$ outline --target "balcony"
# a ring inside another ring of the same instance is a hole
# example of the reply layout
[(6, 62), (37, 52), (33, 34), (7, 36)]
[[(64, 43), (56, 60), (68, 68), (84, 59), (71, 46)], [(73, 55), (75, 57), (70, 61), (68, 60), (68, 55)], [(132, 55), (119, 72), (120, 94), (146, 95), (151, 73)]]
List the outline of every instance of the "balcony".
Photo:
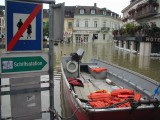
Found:
[(101, 30), (102, 33), (108, 32), (110, 29), (109, 27), (102, 27)]
[(130, 16), (128, 16), (132, 19), (138, 20), (141, 19), (148, 17), (154, 16), (154, 15), (158, 14), (158, 10), (159, 4), (142, 4), (140, 5), (136, 7), (138, 8), (130, 10), (129, 13)]

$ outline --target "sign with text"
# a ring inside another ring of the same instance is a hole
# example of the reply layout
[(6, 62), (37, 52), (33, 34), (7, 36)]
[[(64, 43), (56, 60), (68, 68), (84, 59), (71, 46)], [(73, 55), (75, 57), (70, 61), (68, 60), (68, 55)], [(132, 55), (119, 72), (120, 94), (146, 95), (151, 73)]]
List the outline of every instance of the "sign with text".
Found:
[(31, 56), (27, 57), (18, 57), (2, 58), (1, 61), (2, 73), (18, 72), (22, 72), (33, 71), (42, 70), (43, 68), (47, 63), (41, 56)]
[[(25, 93), (25, 92), (22, 94), (11, 94), (10, 97), (11, 111), (12, 116), (14, 119), (15, 120), (35, 120), (42, 119), (42, 115), (41, 111), (42, 107), (41, 102), (42, 102), (41, 97), (41, 92), (39, 91), (35, 91), (37, 92), (33, 92)], [(33, 84), (36, 83), (40, 83), (41, 79), (40, 76), (33, 76), (35, 77), (30, 77), (14, 78), (10, 78), (10, 90), (14, 93), (13, 91), (16, 91), (18, 93), (18, 91), (21, 92), (25, 89), (26, 91), (30, 89), (39, 89), (41, 86), (41, 84)], [(19, 117), (20, 116), (22, 117)]]
[[(8, 55), (2, 56), (2, 58), (0, 60), (1, 65), (0, 70), (1, 73), (0, 76), (4, 74), (12, 74), (14, 73), (16, 75), (15, 73), (23, 73), (27, 74), (27, 73), (44, 72), (48, 72), (49, 67), (48, 66), (48, 54), (42, 53), (36, 53), (32, 54), (30, 53), (22, 55), (20, 54), (13, 54), (13, 53)], [(29, 73), (28, 77), (30, 75)]]
[(160, 43), (160, 37), (146, 37), (144, 41), (147, 42), (151, 42)]

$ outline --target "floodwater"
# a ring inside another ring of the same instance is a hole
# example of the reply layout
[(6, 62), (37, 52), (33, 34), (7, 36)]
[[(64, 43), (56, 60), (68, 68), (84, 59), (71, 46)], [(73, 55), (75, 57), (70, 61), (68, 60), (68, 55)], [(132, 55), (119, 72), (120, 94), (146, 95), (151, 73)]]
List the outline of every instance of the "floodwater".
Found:
[(115, 48), (112, 43), (102, 43), (96, 44), (97, 43), (93, 44), (75, 44), (77, 45), (69, 44), (64, 45), (60, 44), (59, 46), (55, 46), (56, 62), (57, 66), (58, 64), (59, 66), (60, 62), (61, 55), (67, 55), (73, 52), (77, 51), (78, 48), (83, 48), (85, 52), (83, 57), (82, 62), (86, 62), (90, 60), (92, 58), (98, 58), (105, 61), (111, 62), (118, 65), (129, 69), (142, 74), (155, 80), (160, 82), (160, 57), (145, 57), (122, 50)]
[[(54, 75), (59, 74), (60, 72), (60, 64), (61, 56), (64, 55), (69, 55), (69, 54), (78, 50), (78, 48), (83, 48), (85, 52), (83, 58), (82, 57), (82, 62), (87, 62), (92, 58), (98, 58), (105, 61), (111, 62), (120, 66), (124, 67), (142, 74), (155, 80), (159, 82), (160, 82), (160, 58), (158, 57), (153, 58), (149, 57), (142, 57), (136, 54), (133, 54), (126, 51), (120, 50), (114, 47), (112, 43), (111, 42), (109, 43), (101, 43), (81, 44), (58, 44), (58, 46), (54, 46)], [(70, 113), (70, 110), (65, 102), (65, 98), (63, 98), (62, 91), (60, 84), (60, 79), (55, 79), (54, 82), (54, 104), (55, 108), (59, 115), (60, 115), (64, 117), (68, 117), (72, 115), (72, 113)], [(12, 102), (9, 95), (6, 95), (1, 97), (1, 116), (2, 118), (6, 118), (12, 116), (12, 112), (10, 111), (13, 111), (11, 107)], [(41, 110), (43, 111), (47, 111), (49, 107), (49, 91), (43, 91), (40, 93), (41, 101)], [(39, 117), (42, 117), (38, 119), (38, 116), (36, 120), (50, 120), (50, 116), (49, 113), (44, 113)], [(3, 78), (2, 81), (2, 85), (10, 84), (10, 82), (8, 78)], [(49, 80), (48, 74), (44, 76), (41, 76), (41, 81)], [(42, 86), (40, 87), (45, 87), (49, 85), (46, 83), (44, 83), (40, 85)], [(8, 90), (11, 88), (3, 88), (2, 91)], [(44, 49), (44, 52), (48, 52), (48, 48)], [(14, 108), (15, 110), (19, 110), (20, 108)], [(35, 95), (30, 96), (34, 99)], [(21, 102), (23, 101), (19, 101), (17, 102)], [(17, 106), (18, 107), (18, 103)]]

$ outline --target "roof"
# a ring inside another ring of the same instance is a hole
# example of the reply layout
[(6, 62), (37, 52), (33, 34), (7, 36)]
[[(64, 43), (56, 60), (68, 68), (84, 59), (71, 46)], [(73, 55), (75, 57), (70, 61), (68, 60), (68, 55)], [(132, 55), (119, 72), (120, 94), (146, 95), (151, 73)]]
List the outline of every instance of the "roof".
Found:
[(75, 8), (77, 7), (73, 6), (65, 6), (65, 18), (74, 18)]
[(129, 9), (133, 6), (143, 0), (132, 0), (132, 2), (126, 7), (121, 11), (123, 13)]
[[(91, 15), (91, 10), (96, 10), (96, 15), (103, 15), (103, 11), (106, 11), (107, 15), (111, 16), (111, 14), (112, 12), (112, 15), (116, 15), (118, 18), (119, 15), (117, 13), (113, 12), (112, 11), (105, 8), (99, 8), (95, 5), (93, 6), (65, 6), (65, 15), (64, 13), (66, 19), (67, 18), (74, 18), (74, 15), (79, 15), (80, 13), (80, 9), (84, 9), (85, 11), (85, 15)], [(49, 9), (43, 9), (43, 18), (49, 18)]]
[(106, 11), (106, 15), (111, 16), (111, 12), (113, 16), (114, 13), (114, 15), (119, 16), (118, 14), (112, 11), (105, 8), (100, 8), (94, 5), (95, 6), (76, 6), (75, 11), (75, 15), (79, 15), (80, 14), (80, 10), (83, 9), (84, 9), (84, 15), (91, 15), (91, 10), (95, 10), (96, 14), (95, 12), (95, 15), (103, 15), (103, 11)]

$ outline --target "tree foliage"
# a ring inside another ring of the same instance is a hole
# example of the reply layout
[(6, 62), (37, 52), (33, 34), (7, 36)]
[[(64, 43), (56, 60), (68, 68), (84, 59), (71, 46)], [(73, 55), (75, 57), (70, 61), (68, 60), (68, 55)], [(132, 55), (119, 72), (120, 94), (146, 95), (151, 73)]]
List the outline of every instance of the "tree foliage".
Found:
[(49, 22), (45, 22), (44, 24), (43, 22), (43, 38), (45, 36), (49, 36)]

